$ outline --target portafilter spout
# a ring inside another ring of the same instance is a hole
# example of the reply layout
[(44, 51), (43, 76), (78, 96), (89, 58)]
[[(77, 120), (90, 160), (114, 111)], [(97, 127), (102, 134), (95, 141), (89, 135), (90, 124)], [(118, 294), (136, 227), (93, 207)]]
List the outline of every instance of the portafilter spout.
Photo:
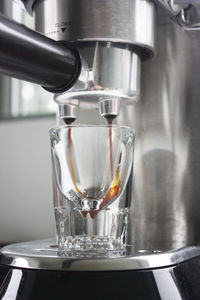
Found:
[(79, 77), (81, 66), (81, 60), (78, 51), (74, 48), (70, 42), (57, 42), (49, 38), (14, 21), (9, 19), (2, 14), (0, 14), (0, 73), (9, 76), (41, 85), (50, 92), (56, 93), (63, 92), (71, 88)]

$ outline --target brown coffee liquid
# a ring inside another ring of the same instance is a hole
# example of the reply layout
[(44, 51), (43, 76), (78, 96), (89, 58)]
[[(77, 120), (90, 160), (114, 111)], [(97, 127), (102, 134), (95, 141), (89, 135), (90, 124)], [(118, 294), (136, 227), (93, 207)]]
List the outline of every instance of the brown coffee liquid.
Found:
[(109, 119), (107, 120), (109, 125), (110, 125), (109, 130), (109, 146), (110, 150), (109, 148), (110, 152), (110, 164), (111, 178), (113, 181), (113, 157), (112, 152), (113, 154), (112, 145), (112, 124), (113, 120), (111, 119)]
[[(90, 214), (91, 218), (95, 218), (95, 217), (102, 208), (115, 197), (119, 194), (120, 190), (120, 184), (121, 180), (120, 173), (120, 167), (118, 166), (115, 176), (115, 178), (113, 174), (113, 158), (112, 139), (112, 128), (113, 118), (107, 118), (108, 125), (110, 125), (109, 130), (109, 142), (110, 160), (110, 170), (111, 174), (112, 184), (111, 188), (109, 189), (102, 202), (100, 205), (99, 210), (94, 211), (90, 212)], [(121, 161), (121, 156), (120, 159)]]
[[(111, 188), (109, 189), (102, 202), (100, 205), (99, 209), (94, 211), (83, 211), (81, 212), (83, 217), (86, 218), (87, 214), (89, 213), (92, 219), (96, 218), (95, 217), (102, 208), (110, 201), (119, 194), (120, 188), (120, 184), (121, 180), (120, 175), (120, 167), (118, 166), (115, 176), (115, 178), (113, 174), (113, 160), (112, 139), (112, 119), (107, 119), (109, 126), (110, 124), (109, 131), (109, 141), (110, 161), (110, 170), (111, 174), (112, 184)], [(69, 128), (68, 133), (68, 143), (67, 158), (70, 171), (73, 183), (76, 190), (79, 194), (88, 199), (96, 199), (94, 198), (88, 197), (88, 196), (81, 192), (76, 183), (75, 176), (75, 174), (73, 164), (71, 158), (71, 128)], [(120, 159), (121, 161), (121, 156)]]
[(121, 179), (120, 174), (120, 167), (118, 166), (114, 180), (113, 180), (111, 188), (109, 189), (102, 202), (100, 205), (98, 210), (92, 211), (90, 213), (91, 218), (93, 218), (94, 220), (95, 217), (102, 208), (115, 197), (119, 194), (120, 190), (120, 183)]
[(75, 174), (73, 164), (71, 158), (71, 128), (69, 128), (68, 133), (68, 143), (67, 158), (70, 171), (73, 183), (75, 188), (78, 193), (85, 197), (87, 196), (81, 192), (76, 183), (75, 176)]
[[(89, 198), (85, 194), (81, 192), (76, 183), (75, 174), (72, 160), (71, 159), (71, 128), (69, 128), (68, 133), (68, 143), (67, 158), (70, 171), (73, 183), (76, 190), (79, 194), (86, 198)], [(88, 212), (86, 211), (82, 211), (82, 214), (84, 218), (87, 216)]]

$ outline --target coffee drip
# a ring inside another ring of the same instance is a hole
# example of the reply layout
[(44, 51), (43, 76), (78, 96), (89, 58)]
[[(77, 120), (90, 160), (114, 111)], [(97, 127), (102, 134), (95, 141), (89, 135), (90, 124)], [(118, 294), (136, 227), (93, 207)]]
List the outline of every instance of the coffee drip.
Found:
[[(119, 194), (120, 190), (121, 177), (120, 174), (120, 165), (121, 157), (120, 155), (119, 164), (117, 168), (116, 173), (114, 176), (113, 165), (113, 160), (112, 139), (112, 127), (114, 116), (108, 116), (110, 117), (106, 117), (107, 122), (109, 126), (109, 140), (110, 162), (110, 170), (112, 182), (112, 184), (110, 188), (103, 199), (99, 207), (99, 209), (90, 211), (83, 211), (81, 212), (83, 217), (86, 218), (88, 213), (93, 220), (102, 208)], [(71, 157), (71, 146), (72, 142), (71, 137), (72, 128), (69, 128), (68, 133), (68, 143), (67, 158), (72, 180), (75, 188), (78, 193), (82, 196), (88, 199), (95, 200), (95, 198), (94, 197), (90, 197), (81, 191), (77, 185), (75, 177), (75, 173), (73, 163)], [(74, 120), (74, 119), (70, 118), (67, 118), (63, 119), (66, 124), (67, 125), (71, 125)]]

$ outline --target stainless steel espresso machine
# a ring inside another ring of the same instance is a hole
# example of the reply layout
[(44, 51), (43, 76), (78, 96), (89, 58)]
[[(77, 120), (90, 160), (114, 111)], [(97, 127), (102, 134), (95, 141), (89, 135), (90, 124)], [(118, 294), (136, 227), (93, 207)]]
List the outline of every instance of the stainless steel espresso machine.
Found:
[(54, 99), (59, 108), (58, 123), (71, 122), (78, 118), (78, 110), (88, 110), (88, 124), (91, 116), (115, 117), (117, 123), (131, 126), (136, 129), (137, 135), (134, 159), (134, 173), (131, 193), (133, 201), (131, 202), (127, 249), (122, 254), (96, 257), (89, 255), (78, 257), (71, 255), (59, 255), (55, 240), (49, 240), (16, 244), (4, 247), (1, 251), (0, 262), (0, 299), (30, 300), (51, 299), (123, 299), (161, 299), (165, 300), (200, 299), (200, 224), (199, 185), (200, 163), (199, 135), (200, 121), (200, 106), (199, 102), (200, 90), (200, 1), (195, 0), (36, 0), (22, 0), (23, 4), (29, 13), (35, 15), (35, 32), (0, 15), (0, 73), (40, 84), (54, 95)]

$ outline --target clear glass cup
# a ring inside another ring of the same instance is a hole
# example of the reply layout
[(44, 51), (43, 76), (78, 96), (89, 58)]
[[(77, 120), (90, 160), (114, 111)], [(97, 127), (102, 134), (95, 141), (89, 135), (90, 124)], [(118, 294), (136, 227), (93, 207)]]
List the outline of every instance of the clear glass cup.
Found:
[(133, 151), (135, 134), (132, 128), (113, 125), (98, 126), (94, 125), (82, 125), (78, 126), (61, 126), (50, 130), (53, 172), (54, 203), (58, 242), (60, 250), (77, 252), (84, 251), (96, 251), (101, 252), (125, 249), (126, 243), (129, 208), (130, 204), (133, 161)]

